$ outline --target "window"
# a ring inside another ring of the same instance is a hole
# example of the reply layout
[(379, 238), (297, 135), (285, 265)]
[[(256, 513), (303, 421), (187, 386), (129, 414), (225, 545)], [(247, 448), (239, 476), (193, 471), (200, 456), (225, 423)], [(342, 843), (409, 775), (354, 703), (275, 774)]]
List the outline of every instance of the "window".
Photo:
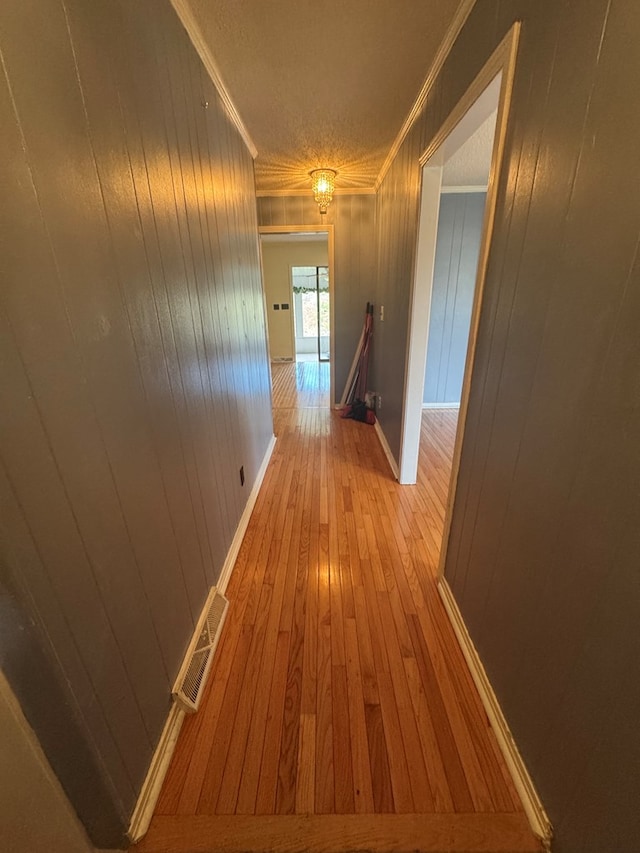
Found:
[[(328, 267), (303, 266), (292, 268), (293, 285), (295, 309), (295, 333), (298, 338), (307, 338), (328, 337), (330, 330), (329, 289)], [(315, 291), (318, 286), (319, 294)]]

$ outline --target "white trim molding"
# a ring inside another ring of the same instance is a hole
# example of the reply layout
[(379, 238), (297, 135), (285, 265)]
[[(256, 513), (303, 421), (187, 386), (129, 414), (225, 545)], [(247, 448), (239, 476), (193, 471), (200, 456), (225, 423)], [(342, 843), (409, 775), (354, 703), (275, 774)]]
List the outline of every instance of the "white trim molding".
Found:
[(456, 40), (468, 18), (477, 0), (462, 0), (437, 52), (421, 89), (390, 150), (382, 166), (375, 183), (375, 190), (379, 189), (402, 144), (425, 104), (429, 94)]
[(375, 426), (375, 430), (392, 472), (396, 480), (399, 480), (399, 469), (396, 461), (390, 448), (383, 430), (378, 419), (376, 419)]
[(258, 151), (232, 100), (229, 92), (222, 78), (218, 67), (187, 0), (170, 0), (192, 43), (205, 67), (222, 101), (231, 120), (240, 134), (253, 158), (257, 157)]
[(552, 826), (510, 730), (507, 722), (477, 651), (470, 636), (452, 591), (446, 579), (441, 577), (438, 583), (438, 590), (479, 694), (484, 708), (512, 778), (533, 832), (541, 841), (545, 849), (549, 852), (552, 835)]
[(128, 832), (128, 836), (134, 844), (146, 834), (174, 751), (184, 718), (185, 713), (175, 702), (171, 708), (160, 739), (155, 751), (132, 816)]
[(270, 460), (276, 443), (276, 437), (272, 436), (259, 469), (250, 494), (239, 522), (224, 564), (216, 584), (217, 589), (223, 594), (225, 593), (243, 540)]

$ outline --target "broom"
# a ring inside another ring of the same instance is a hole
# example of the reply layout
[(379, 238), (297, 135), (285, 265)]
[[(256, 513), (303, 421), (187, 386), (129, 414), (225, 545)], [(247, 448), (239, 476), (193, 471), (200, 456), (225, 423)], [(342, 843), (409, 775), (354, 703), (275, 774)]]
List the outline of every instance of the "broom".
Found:
[(370, 345), (373, 332), (373, 304), (367, 302), (364, 326), (354, 360), (343, 396), (343, 401), (347, 404), (341, 415), (344, 418), (350, 418), (371, 424), (375, 423), (375, 414), (366, 404), (365, 400), (368, 372)]

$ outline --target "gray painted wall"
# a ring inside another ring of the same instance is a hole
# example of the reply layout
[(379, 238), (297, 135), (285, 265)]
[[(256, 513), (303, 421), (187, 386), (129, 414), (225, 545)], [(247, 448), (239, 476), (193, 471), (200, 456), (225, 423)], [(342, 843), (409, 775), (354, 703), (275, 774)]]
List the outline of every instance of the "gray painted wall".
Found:
[(637, 108), (637, 82), (640, 78), (640, 6), (633, 0), (589, 0), (585, 3), (479, 0), (438, 78), (422, 113), (385, 179), (379, 195), (380, 273), (377, 300), (395, 306), (376, 333), (375, 383), (386, 398), (380, 419), (393, 451), (398, 452), (409, 294), (416, 233), (420, 154), (515, 19), (523, 20), (511, 115), (484, 298), (446, 570), (446, 575), (520, 748), (555, 826), (555, 853), (596, 853), (638, 850), (640, 835), (640, 680), (636, 674), (640, 657), (640, 381), (640, 270), (638, 264), (640, 193), (628, 169), (640, 149), (640, 112)]
[[(270, 390), (258, 249), (253, 164), (168, 1), (32, 0), (4, 7), (0, 22), (0, 46), (4, 65), (0, 85), (0, 185), (1, 346), (0, 381), (5, 400), (0, 410), (1, 598), (16, 630), (1, 632), (1, 663), (57, 774), (98, 847), (120, 843), (169, 709), (170, 689), (208, 589), (217, 579), (272, 432)], [(32, 689), (31, 659), (48, 688)], [(240, 487), (239, 466), (244, 464), (246, 483)]]
[(274, 197), (258, 197), (258, 217), (260, 226), (330, 224), (334, 226), (334, 295), (335, 327), (332, 331), (335, 349), (335, 376), (334, 401), (340, 399), (354, 355), (365, 318), (366, 302), (373, 301), (376, 284), (376, 240), (375, 219), (376, 199), (374, 195), (336, 195), (326, 215), (321, 216), (310, 191), (308, 196)]
[(90, 853), (94, 851), (52, 771), (5, 678), (0, 672), (0, 775), (0, 800), (2, 811), (0, 837), (4, 853), (24, 853), (28, 851), (46, 851), (50, 853)]
[(460, 403), (475, 284), (486, 193), (445, 193), (441, 194), (430, 314), (423, 403)]

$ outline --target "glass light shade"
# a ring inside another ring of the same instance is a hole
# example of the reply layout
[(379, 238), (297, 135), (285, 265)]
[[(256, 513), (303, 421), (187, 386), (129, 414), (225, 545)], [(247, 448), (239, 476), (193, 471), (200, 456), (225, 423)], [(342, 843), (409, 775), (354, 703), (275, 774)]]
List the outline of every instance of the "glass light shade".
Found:
[(312, 185), (315, 201), (318, 203), (321, 214), (326, 214), (328, 206), (331, 202), (335, 186), (335, 179), (337, 172), (332, 169), (317, 169), (310, 172), (312, 180)]

